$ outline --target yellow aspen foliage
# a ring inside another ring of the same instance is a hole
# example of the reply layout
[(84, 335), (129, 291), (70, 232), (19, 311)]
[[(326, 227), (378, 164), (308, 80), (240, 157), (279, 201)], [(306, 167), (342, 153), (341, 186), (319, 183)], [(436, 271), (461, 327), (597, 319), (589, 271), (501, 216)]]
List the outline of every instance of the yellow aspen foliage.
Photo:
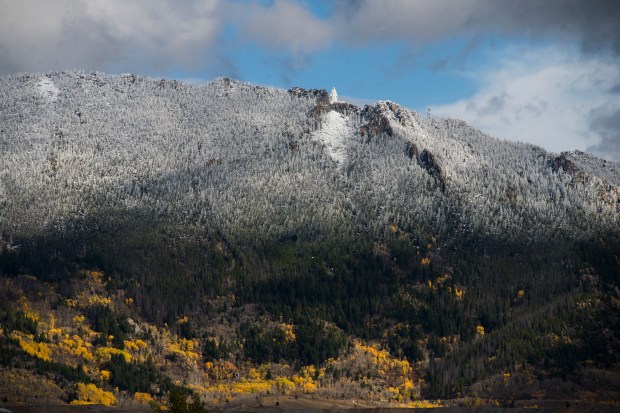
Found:
[(19, 297), (19, 301), (20, 307), (25, 317), (32, 321), (36, 323), (40, 321), (40, 317), (38, 312), (35, 310), (30, 308), (26, 297), (22, 295), (22, 296)]
[(170, 353), (174, 353), (182, 356), (190, 361), (197, 361), (201, 356), (195, 351), (194, 351), (197, 345), (195, 340), (190, 340), (182, 338), (176, 339), (178, 340), (173, 341), (168, 344), (167, 348)]
[(272, 389), (274, 382), (270, 380), (256, 380), (252, 381), (242, 380), (238, 382), (219, 383), (205, 389), (205, 391), (221, 394), (265, 394), (272, 391)]
[(117, 401), (113, 393), (105, 391), (92, 384), (88, 384), (78, 383), (77, 388), (77, 393), (78, 399), (70, 403), (73, 404), (79, 405), (98, 404), (106, 406), (111, 406), (116, 405)]
[(267, 381), (258, 380), (258, 381), (237, 382), (233, 383), (230, 388), (230, 392), (235, 393), (247, 394), (262, 393), (267, 393), (271, 388), (271, 383)]
[(209, 379), (217, 381), (224, 380), (228, 380), (232, 378), (237, 371), (236, 366), (232, 362), (228, 361), (220, 361), (216, 363), (209, 362), (205, 363), (206, 370), (206, 374)]
[(293, 383), (304, 393), (313, 393), (317, 391), (318, 386), (314, 379), (317, 373), (316, 367), (311, 365), (302, 368), (299, 375), (293, 375), (292, 378)]
[(83, 341), (81, 337), (77, 335), (73, 335), (70, 339), (68, 336), (61, 340), (59, 344), (59, 348), (63, 351), (74, 356), (80, 357), (90, 361), (94, 358), (89, 349), (92, 345)]
[(47, 332), (47, 337), (53, 339), (58, 340), (63, 334), (63, 330), (60, 328), (50, 328)]
[(279, 377), (275, 379), (275, 384), (278, 391), (282, 394), (287, 394), (295, 390), (295, 386), (296, 387), (294, 382), (284, 377)]
[(126, 362), (130, 362), (132, 360), (132, 356), (126, 351), (110, 347), (102, 347), (97, 350), (95, 354), (101, 362), (106, 362), (110, 360), (112, 355), (122, 355), (125, 359)]
[(99, 271), (95, 271), (85, 270), (81, 272), (83, 274), (89, 278), (92, 282), (98, 283), (102, 283), (103, 272)]
[(517, 294), (517, 298), (519, 299), (523, 299), (525, 295), (525, 291), (523, 290), (518, 290)]
[(430, 263), (431, 262), (429, 258), (425, 257), (423, 258), (422, 258), (420, 263), (424, 266), (428, 266)]
[(189, 322), (189, 318), (186, 316), (184, 316), (177, 319), (177, 324), (184, 324), (188, 322)]
[(481, 325), (477, 325), (476, 329), (476, 333), (480, 336), (484, 336), (485, 334), (485, 330), (483, 326)]
[(280, 325), (280, 329), (281, 329), (284, 335), (284, 341), (288, 343), (293, 342), (296, 340), (296, 336), (294, 332), (294, 326), (290, 324), (285, 323), (281, 323)]
[(108, 382), (111, 376), (111, 372), (107, 370), (101, 370), (99, 376), (101, 381)]
[(85, 303), (84, 303), (86, 307), (101, 306), (106, 306), (110, 304), (111, 303), (111, 299), (109, 297), (105, 297), (97, 294), (93, 294), (95, 295), (88, 296), (85, 301)]
[(305, 378), (313, 378), (316, 374), (316, 367), (312, 365), (308, 365), (310, 366), (306, 366), (301, 369), (301, 372)]
[(404, 389), (406, 391), (412, 390), (414, 387), (413, 381), (409, 378), (406, 378), (403, 384), (402, 389)]
[(53, 313), (49, 313), (47, 325), (45, 326), (44, 331), (47, 337), (48, 338), (52, 339), (56, 339), (62, 335), (63, 333), (62, 329), (56, 327), (56, 319)]
[(129, 306), (133, 304), (134, 302), (133, 298), (129, 297), (124, 300), (125, 304)]
[(402, 401), (403, 397), (401, 393), (399, 388), (394, 387), (390, 387), (389, 386), (388, 391), (390, 395), (390, 399), (397, 401)]
[(248, 378), (251, 380), (257, 380), (261, 379), (261, 375), (259, 370), (254, 368), (250, 368), (248, 372)]
[(51, 361), (51, 350), (49, 346), (45, 343), (40, 343), (35, 341), (33, 335), (27, 335), (17, 331), (13, 331), (10, 335), (11, 338), (18, 340), (20, 347), (27, 353), (32, 356), (36, 357), (45, 361)]
[(148, 403), (153, 400), (153, 398), (149, 393), (137, 392), (134, 395), (134, 400), (142, 404)]
[(72, 320), (74, 324), (78, 325), (78, 326), (83, 324), (85, 320), (85, 316), (83, 315), (74, 316)]
[(416, 400), (414, 400), (403, 405), (402, 407), (410, 408), (425, 409), (435, 408), (439, 408), (443, 407), (443, 406), (440, 401), (417, 400)]
[(311, 381), (307, 381), (309, 382), (304, 382), (301, 388), (302, 392), (308, 394), (316, 392), (318, 387), (317, 384)]
[(455, 286), (454, 294), (455, 292), (455, 296), (458, 301), (462, 301), (463, 297), (465, 292), (464, 289), (463, 289), (456, 287)]
[(124, 348), (129, 351), (137, 351), (140, 349), (130, 340), (124, 340)]
[(38, 322), (40, 319), (38, 312), (35, 310), (30, 309), (27, 307), (23, 309), (24, 316), (34, 322)]
[(134, 351), (136, 352), (147, 347), (147, 344), (142, 340), (139, 339), (135, 340), (124, 340), (124, 346), (126, 350), (130, 351)]

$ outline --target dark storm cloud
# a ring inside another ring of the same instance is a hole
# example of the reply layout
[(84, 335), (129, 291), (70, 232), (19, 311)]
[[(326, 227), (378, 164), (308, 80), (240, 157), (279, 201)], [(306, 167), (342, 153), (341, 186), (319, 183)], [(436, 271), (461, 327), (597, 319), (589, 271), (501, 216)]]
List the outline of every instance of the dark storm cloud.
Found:
[(482, 19), (478, 21), (473, 20), (474, 24), (484, 25), (485, 19), (493, 19), (495, 28), (500, 31), (505, 30), (515, 34), (538, 35), (556, 35), (569, 38), (578, 37), (581, 41), (584, 51), (594, 51), (604, 48), (608, 48), (616, 52), (620, 52), (620, 2), (616, 0), (522, 0), (516, 1), (494, 2), (488, 4), (485, 12), (481, 13)]
[(601, 139), (597, 145), (591, 146), (588, 150), (592, 152), (606, 157), (616, 161), (620, 162), (620, 110), (611, 115), (597, 118), (593, 121), (591, 126), (594, 131), (598, 133)]
[(452, 0), (419, 1), (411, 0), (362, 0), (347, 2), (335, 2), (332, 19), (337, 22), (341, 39), (356, 44), (364, 44), (370, 41), (383, 41), (402, 40), (418, 45), (464, 34), (477, 35), (489, 34), (494, 35), (549, 36), (570, 41), (580, 41), (584, 51), (609, 49), (620, 53), (620, 1), (608, 0), (461, 0), (456, 2)]

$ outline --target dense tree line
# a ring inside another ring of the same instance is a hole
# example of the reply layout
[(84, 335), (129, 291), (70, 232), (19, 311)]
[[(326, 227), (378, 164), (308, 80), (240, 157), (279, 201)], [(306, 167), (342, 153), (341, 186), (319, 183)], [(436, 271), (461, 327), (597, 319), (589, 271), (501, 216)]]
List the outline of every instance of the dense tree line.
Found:
[(111, 374), (109, 383), (113, 386), (131, 393), (140, 392), (152, 393), (154, 388), (158, 388), (159, 393), (171, 390), (173, 386), (169, 378), (165, 377), (151, 362), (141, 363), (135, 361), (129, 362), (121, 355), (112, 355), (111, 359), (104, 366)]
[(247, 322), (240, 325), (240, 335), (243, 340), (245, 356), (259, 364), (270, 362), (287, 362), (300, 365), (319, 365), (329, 358), (336, 358), (345, 347), (346, 339), (340, 331), (332, 327), (326, 326), (322, 320), (313, 319), (303, 315), (295, 325), (295, 339), (287, 340), (284, 332), (279, 328), (264, 328)]

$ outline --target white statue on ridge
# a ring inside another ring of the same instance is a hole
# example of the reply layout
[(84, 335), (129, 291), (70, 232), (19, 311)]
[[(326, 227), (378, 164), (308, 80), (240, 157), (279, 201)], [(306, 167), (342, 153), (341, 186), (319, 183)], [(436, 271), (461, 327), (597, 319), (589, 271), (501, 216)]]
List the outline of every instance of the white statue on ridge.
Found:
[(336, 103), (338, 100), (338, 95), (336, 90), (335, 87), (332, 87), (330, 95), (329, 94), (330, 103)]

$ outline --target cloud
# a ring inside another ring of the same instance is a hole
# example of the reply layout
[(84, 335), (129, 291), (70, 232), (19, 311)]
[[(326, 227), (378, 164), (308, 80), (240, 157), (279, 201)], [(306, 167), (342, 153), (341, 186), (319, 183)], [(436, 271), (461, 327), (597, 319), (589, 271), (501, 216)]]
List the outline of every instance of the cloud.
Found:
[(72, 68), (113, 70), (119, 68), (124, 71), (128, 70), (145, 71), (179, 67), (190, 72), (216, 62), (214, 47), (222, 22), (217, 16), (221, 13), (219, 0), (196, 0), (184, 2), (169, 0), (139, 0), (133, 1), (111, 0), (22, 0), (18, 1), (0, 0), (0, 6), (3, 11), (0, 17), (0, 49), (3, 53), (0, 59), (0, 72), (39, 71)]
[(585, 58), (551, 47), (532, 49), (513, 48), (505, 52), (497, 67), (476, 73), (475, 81), (479, 82), (479, 92), (473, 96), (454, 103), (431, 108), (434, 115), (461, 119), (491, 135), (506, 139), (530, 142), (556, 152), (575, 149), (588, 150), (609, 159), (618, 159), (618, 138), (620, 134), (620, 102), (612, 92), (620, 73), (620, 68), (613, 59), (603, 57)]
[(321, 20), (307, 9), (303, 4), (292, 1), (276, 0), (270, 5), (266, 6), (258, 4), (244, 5), (237, 8), (236, 14), (242, 35), (246, 41), (252, 41), (279, 51), (285, 50), (297, 54), (303, 54), (328, 47), (332, 39), (332, 29), (328, 22)]
[(500, 0), (435, 0), (431, 1), (415, 0), (362, 0), (343, 4), (334, 8), (332, 19), (340, 39), (354, 44), (363, 45), (371, 42), (402, 41), (414, 46), (418, 46), (453, 37), (465, 35), (493, 35), (537, 37), (547, 36), (572, 42), (578, 40), (586, 51), (608, 49), (620, 54), (620, 2), (613, 0)]
[(588, 148), (588, 151), (618, 162), (620, 162), (620, 110), (616, 110), (613, 114), (604, 116), (596, 117), (592, 122), (591, 126), (601, 137), (600, 142)]
[(368, 42), (404, 40), (418, 45), (460, 32), (467, 22), (472, 13), (474, 13), (480, 0), (461, 0), (457, 3), (449, 0), (435, 0), (431, 2), (411, 0), (383, 0), (379, 2), (370, 0), (352, 3), (348, 8), (339, 8), (334, 16), (335, 26), (339, 28), (339, 36), (346, 41), (356, 44), (364, 44)]
[(257, 2), (238, 2), (218, 0), (84, 0), (0, 0), (0, 73), (12, 73), (22, 71), (45, 71), (72, 68), (160, 73), (181, 70), (186, 73), (196, 73), (211, 69), (214, 75), (236, 74), (235, 63), (229, 58), (229, 49), (248, 42), (281, 54), (279, 61), (286, 61), (287, 70), (302, 65), (310, 60), (312, 52), (328, 47), (333, 36), (330, 25), (313, 14), (304, 4), (293, 1), (277, 0), (269, 5)]
[(301, 61), (315, 52), (327, 49), (335, 44), (352, 44), (365, 47), (390, 42), (401, 42), (413, 48), (460, 36), (549, 36), (571, 42), (580, 41), (583, 51), (610, 50), (620, 53), (620, 2), (613, 0), (460, 0), (456, 3), (452, 0), (366, 0), (334, 1), (327, 16), (315, 14), (317, 2), (294, 0), (278, 0), (268, 3), (258, 1), (188, 0), (182, 2), (171, 0), (0, 0), (0, 72), (33, 71), (70, 68), (153, 71), (179, 69), (190, 72), (208, 69), (229, 72), (236, 71), (227, 56), (226, 46), (233, 47), (236, 41), (251, 42), (273, 51), (284, 52)]

